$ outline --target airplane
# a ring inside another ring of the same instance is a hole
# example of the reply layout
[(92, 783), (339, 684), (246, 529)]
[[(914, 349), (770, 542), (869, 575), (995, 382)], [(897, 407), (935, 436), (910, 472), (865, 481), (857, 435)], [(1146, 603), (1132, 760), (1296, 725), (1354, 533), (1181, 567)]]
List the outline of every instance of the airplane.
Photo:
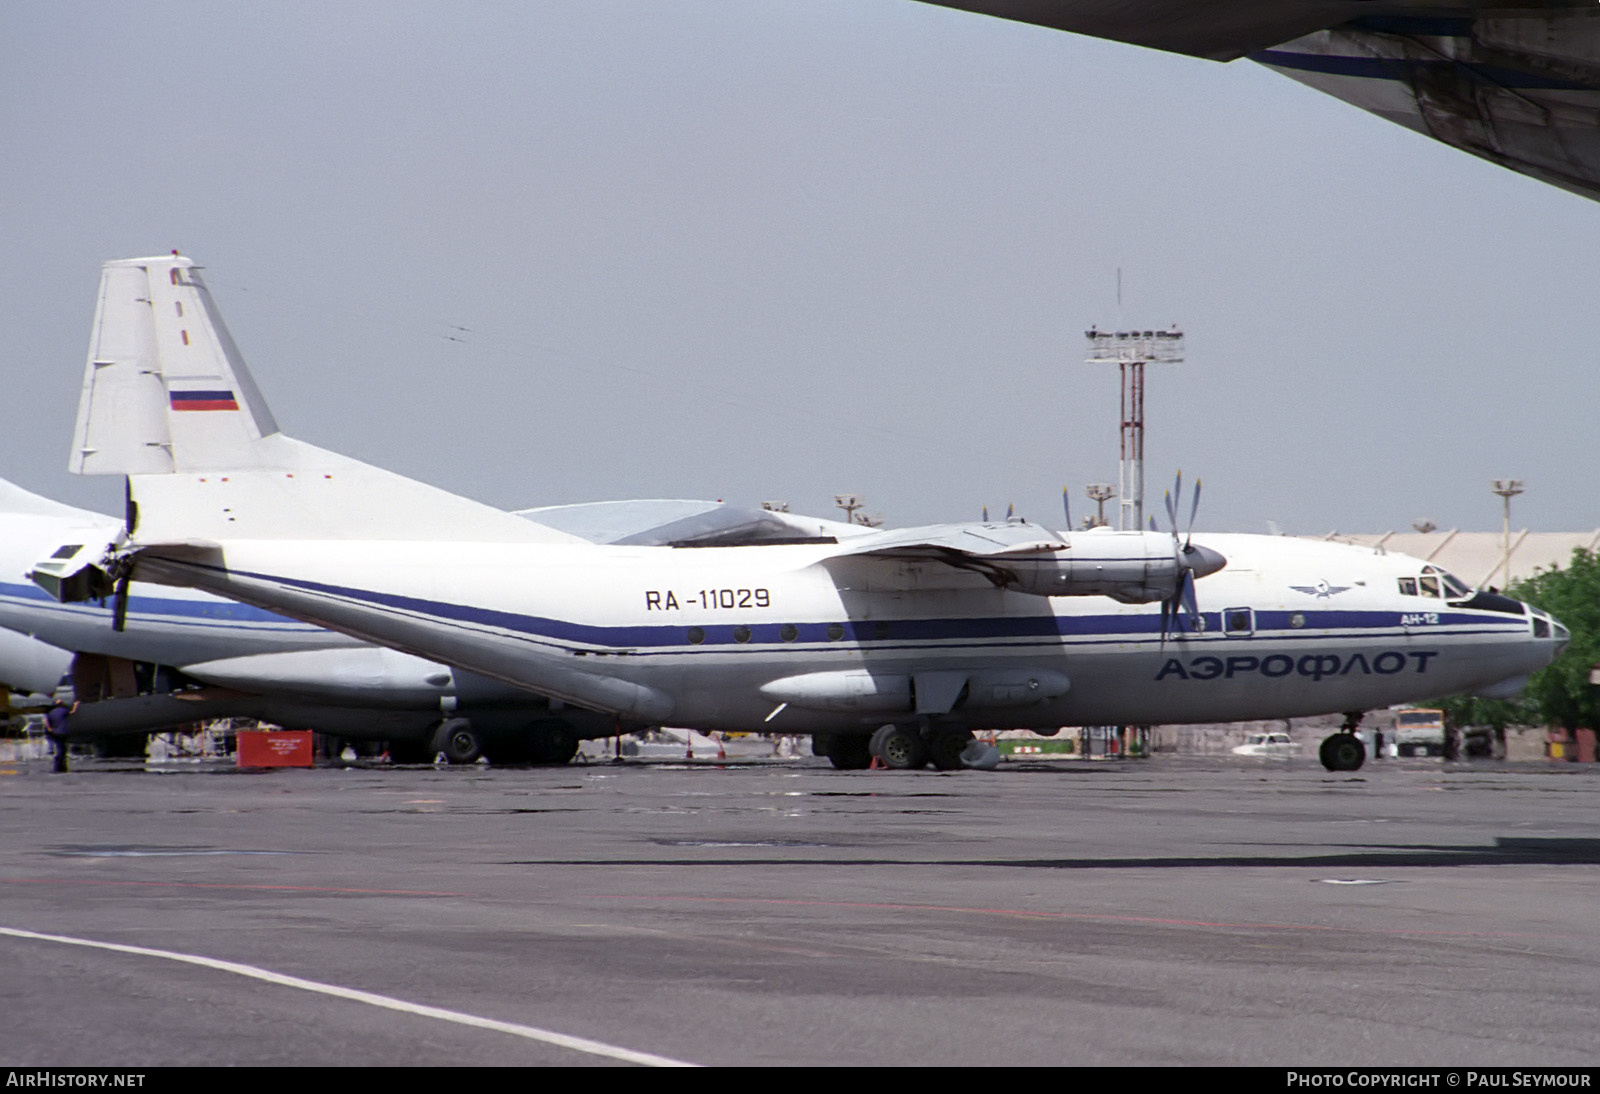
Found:
[(1593, 0), (1231, 0), (1225, 4), (1196, 4), (1191, 0), (926, 0), (940, 6), (1225, 62), (1243, 57), (1453, 147), (1591, 199), (1600, 197), (1600, 13)]
[[(60, 605), (25, 577), (43, 549), (117, 534), (123, 521), (46, 499), (0, 479), (0, 683), (48, 696), (67, 678), (79, 703), (67, 720), (65, 738), (101, 742), (210, 718), (249, 717), (291, 728), (310, 728), (355, 740), (384, 740), (398, 762), (426, 762), (441, 754), (451, 763), (471, 763), (481, 755), (494, 762), (566, 763), (575, 755), (580, 741), (617, 733), (617, 717), (568, 706), (501, 682), (359, 641), (287, 617), (208, 594), (137, 583), (129, 591), (121, 627), (112, 627), (114, 607), (93, 603)], [(560, 506), (521, 511), (528, 517), (559, 524), (595, 542), (756, 542), (831, 527), (836, 522), (688, 500), (649, 500)]]
[(1051, 531), (1026, 521), (803, 535), (743, 546), (600, 545), (285, 436), (278, 428), (191, 259), (174, 254), (105, 264), (70, 465), (75, 473), (127, 475), (128, 519), (119, 534), (64, 544), (35, 564), (30, 577), (60, 602), (107, 597), (118, 612), (134, 579), (210, 592), (632, 722), (714, 730), (808, 733), (836, 767), (958, 768), (974, 728), (1256, 720), (1346, 712), (1345, 726), (1324, 741), (1320, 756), (1330, 770), (1358, 769), (1366, 753), (1354, 730), (1362, 711), (1449, 693), (1510, 694), (1568, 643), (1567, 630), (1540, 610), (1497, 594), (1472, 590), (1418, 559), (1347, 545), (1260, 535), (1193, 535), (1197, 488), (1184, 537), (1169, 493), (1167, 531)]

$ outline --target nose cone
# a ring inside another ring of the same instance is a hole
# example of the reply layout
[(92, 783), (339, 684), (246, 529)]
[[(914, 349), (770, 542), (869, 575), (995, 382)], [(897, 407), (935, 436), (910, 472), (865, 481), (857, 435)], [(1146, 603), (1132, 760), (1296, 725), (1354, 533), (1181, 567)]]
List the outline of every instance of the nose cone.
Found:
[(1222, 570), (1227, 564), (1226, 557), (1219, 552), (1206, 547), (1191, 543), (1183, 549), (1183, 564), (1198, 578), (1204, 577)]

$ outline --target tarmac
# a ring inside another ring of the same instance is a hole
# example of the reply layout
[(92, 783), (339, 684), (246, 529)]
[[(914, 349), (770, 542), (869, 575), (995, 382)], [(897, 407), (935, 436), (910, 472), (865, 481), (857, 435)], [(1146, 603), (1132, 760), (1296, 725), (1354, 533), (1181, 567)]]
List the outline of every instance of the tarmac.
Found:
[(254, 773), (206, 763), (152, 768), (126, 761), (76, 761), (72, 774), (51, 775), (48, 761), (0, 763), (0, 1062), (10, 1066), (300, 1065), (956, 1065), (1593, 1066), (1600, 1057), (1600, 765), (1387, 761), (1335, 776), (1313, 760), (1157, 756), (1149, 760), (1008, 762), (995, 772), (838, 772), (817, 758), (724, 763), (587, 763), (556, 769), (327, 767)]

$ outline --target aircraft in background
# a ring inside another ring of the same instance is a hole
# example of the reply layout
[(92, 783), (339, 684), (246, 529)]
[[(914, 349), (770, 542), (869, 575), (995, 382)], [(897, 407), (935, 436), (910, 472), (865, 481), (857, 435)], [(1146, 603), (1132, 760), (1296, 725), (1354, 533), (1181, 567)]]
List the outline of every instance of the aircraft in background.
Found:
[(1220, 4), (1197, 4), (1190, 0), (926, 0), (937, 5), (1219, 61), (1248, 58), (1317, 89), (1466, 152), (1592, 199), (1600, 197), (1600, 10), (1593, 0), (1238, 0)]
[[(43, 553), (78, 542), (104, 541), (124, 527), (117, 519), (51, 501), (0, 479), (0, 683), (48, 696), (67, 678), (79, 705), (67, 721), (67, 738), (102, 741), (216, 717), (249, 717), (291, 728), (308, 728), (355, 740), (384, 740), (399, 762), (425, 762), (442, 753), (451, 763), (467, 763), (483, 755), (496, 762), (567, 763), (582, 740), (617, 733), (617, 717), (555, 703), (517, 687), (349, 638), (275, 613), (202, 593), (136, 583), (127, 592), (121, 627), (113, 627), (115, 604), (59, 604), (25, 576)], [(753, 542), (811, 532), (835, 522), (687, 500), (648, 500), (562, 506), (526, 511), (599, 542)]]
[(1569, 637), (1549, 616), (1507, 597), (1468, 590), (1415, 559), (1332, 543), (1243, 535), (1180, 536), (1170, 494), (1167, 532), (1052, 532), (1024, 521), (837, 533), (837, 528), (742, 546), (599, 545), (282, 435), (226, 330), (192, 260), (173, 255), (105, 265), (71, 461), (74, 472), (128, 475), (130, 501), (124, 530), (42, 552), (30, 576), (60, 601), (128, 600), (133, 579), (201, 589), (631, 722), (713, 730), (809, 732), (836, 766), (957, 767), (974, 728), (1221, 721), (1348, 713), (1345, 729), (1324, 741), (1321, 758), (1333, 770), (1359, 768), (1365, 751), (1352, 731), (1361, 711), (1445, 693), (1505, 694), (1555, 657)]

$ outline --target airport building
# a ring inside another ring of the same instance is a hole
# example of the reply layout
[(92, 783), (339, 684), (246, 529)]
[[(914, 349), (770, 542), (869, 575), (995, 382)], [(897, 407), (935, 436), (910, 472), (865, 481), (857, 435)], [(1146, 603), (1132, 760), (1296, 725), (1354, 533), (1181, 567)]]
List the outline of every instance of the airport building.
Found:
[(1600, 529), (1581, 532), (1547, 532), (1513, 531), (1510, 536), (1509, 578), (1505, 577), (1506, 537), (1500, 532), (1464, 532), (1453, 529), (1424, 532), (1344, 533), (1338, 532), (1297, 537), (1365, 546), (1415, 556), (1455, 575), (1473, 588), (1499, 588), (1531, 577), (1540, 571), (1567, 567), (1575, 550), (1600, 551)]

